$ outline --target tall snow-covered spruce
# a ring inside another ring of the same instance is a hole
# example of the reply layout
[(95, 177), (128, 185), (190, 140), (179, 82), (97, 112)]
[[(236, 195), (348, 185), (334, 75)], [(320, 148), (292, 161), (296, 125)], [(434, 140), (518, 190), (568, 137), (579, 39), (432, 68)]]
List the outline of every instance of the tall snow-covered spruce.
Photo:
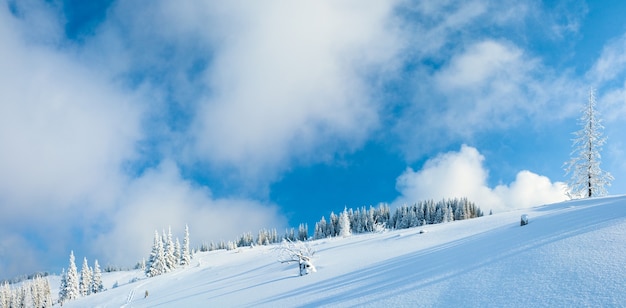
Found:
[(86, 296), (91, 294), (92, 288), (92, 280), (93, 276), (92, 271), (88, 264), (87, 258), (85, 256), (83, 263), (80, 275), (80, 279), (79, 288), (81, 296)]
[(104, 291), (104, 287), (102, 279), (102, 275), (100, 267), (97, 259), (94, 261), (93, 276), (91, 288), (91, 293), (98, 293)]
[(181, 259), (180, 261), (181, 265), (189, 265), (191, 261), (191, 257), (189, 239), (189, 230), (188, 225), (185, 225), (185, 227), (183, 243), (181, 255)]
[(146, 269), (146, 276), (151, 277), (157, 276), (166, 273), (168, 270), (166, 263), (163, 244), (161, 237), (155, 229), (154, 242), (152, 249)]
[(343, 212), (340, 214), (339, 221), (339, 235), (343, 237), (347, 237), (351, 235), (351, 227), (350, 218), (348, 212), (347, 207), (345, 207)]
[(565, 167), (566, 175), (570, 175), (567, 194), (570, 198), (593, 197), (603, 196), (607, 194), (606, 187), (610, 185), (613, 178), (611, 174), (605, 171), (600, 168), (601, 157), (600, 152), (607, 139), (602, 134), (603, 128), (602, 121), (596, 109), (596, 102), (595, 91), (592, 87), (589, 93), (588, 104), (584, 107), (579, 123), (582, 127), (580, 130), (574, 133), (575, 137), (573, 140), (571, 159), (565, 163)]
[(62, 276), (61, 285), (59, 295), (59, 300), (61, 303), (78, 298), (80, 294), (79, 289), (79, 278), (77, 268), (75, 264), (75, 258), (73, 252), (71, 250), (69, 261), (68, 271)]
[(168, 272), (175, 269), (179, 262), (176, 256), (175, 250), (176, 250), (171, 231), (171, 227), (168, 227), (168, 234), (163, 233), (163, 241), (164, 247), (165, 263), (167, 268), (166, 272)]

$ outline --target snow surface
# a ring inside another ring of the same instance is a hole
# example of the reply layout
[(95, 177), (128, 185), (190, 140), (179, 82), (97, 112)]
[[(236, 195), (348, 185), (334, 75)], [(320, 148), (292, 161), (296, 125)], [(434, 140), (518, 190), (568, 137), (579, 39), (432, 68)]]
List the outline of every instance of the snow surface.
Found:
[[(153, 278), (145, 278), (140, 271), (105, 273), (103, 277), (107, 291), (66, 303), (63, 307), (215, 307), (378, 306), (412, 307), (419, 306), (505, 307), (547, 306), (626, 306), (626, 196), (566, 202), (487, 216), (479, 218), (417, 228), (311, 241), (316, 252), (314, 260), (318, 272), (298, 277), (298, 265), (278, 263), (276, 246), (259, 246), (229, 251), (216, 251), (196, 254), (190, 266)], [(521, 214), (529, 214), (529, 225), (520, 226)], [(120, 287), (110, 288), (116, 280)], [(150, 296), (144, 298), (146, 289)]]

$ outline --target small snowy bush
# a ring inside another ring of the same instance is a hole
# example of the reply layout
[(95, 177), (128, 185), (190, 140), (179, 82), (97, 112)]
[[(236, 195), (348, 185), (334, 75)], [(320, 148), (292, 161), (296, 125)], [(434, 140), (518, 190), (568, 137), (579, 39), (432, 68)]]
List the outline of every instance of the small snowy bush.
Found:
[(521, 217), (521, 221), (520, 225), (523, 226), (528, 224), (529, 223), (528, 219), (528, 215), (527, 214), (523, 214)]
[(285, 238), (282, 243), (280, 247), (278, 247), (279, 254), (278, 261), (282, 263), (286, 263), (297, 262), (299, 266), (299, 275), (302, 276), (316, 271), (316, 269), (312, 262), (312, 258), (315, 252), (308, 243), (303, 242), (299, 241), (294, 242)]

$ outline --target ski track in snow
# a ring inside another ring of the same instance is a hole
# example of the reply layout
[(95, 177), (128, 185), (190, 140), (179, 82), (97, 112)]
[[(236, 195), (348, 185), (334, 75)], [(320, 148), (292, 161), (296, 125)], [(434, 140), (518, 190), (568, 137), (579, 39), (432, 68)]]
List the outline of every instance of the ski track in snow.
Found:
[[(626, 196), (573, 201), (497, 214), (469, 220), (380, 233), (355, 235), (347, 238), (330, 238), (309, 242), (317, 252), (314, 259), (318, 272), (299, 277), (297, 265), (279, 263), (273, 246), (246, 247), (231, 251), (216, 251), (197, 254), (194, 265), (159, 276), (126, 284), (114, 289), (67, 303), (69, 307), (181, 307), (215, 306), (240, 307), (355, 307), (403, 307), (462, 306), (466, 307), (589, 306), (626, 306), (626, 244)], [(520, 214), (530, 214), (530, 224), (519, 227)], [(136, 292), (150, 291), (148, 298), (136, 298)], [(130, 275), (122, 273), (111, 273), (110, 282), (118, 275)]]

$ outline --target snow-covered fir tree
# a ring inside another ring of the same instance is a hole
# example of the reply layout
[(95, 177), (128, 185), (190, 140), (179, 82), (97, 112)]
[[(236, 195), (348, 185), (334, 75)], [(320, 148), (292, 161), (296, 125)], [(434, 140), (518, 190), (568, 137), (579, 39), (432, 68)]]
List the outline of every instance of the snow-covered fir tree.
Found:
[(103, 291), (104, 291), (104, 287), (102, 279), (102, 275), (100, 267), (97, 259), (94, 261), (93, 276), (91, 288), (91, 293), (99, 293)]
[(52, 301), (51, 292), (49, 283), (47, 279), (43, 277), (37, 276), (28, 284), (23, 285), (22, 287), (28, 289), (30, 294), (32, 306), (35, 307), (52, 307), (53, 302)]
[(189, 265), (191, 261), (190, 245), (189, 238), (189, 230), (188, 225), (185, 225), (185, 229), (183, 243), (181, 255), (181, 265)]
[(163, 235), (164, 244), (164, 248), (165, 262), (167, 269), (168, 272), (176, 268), (177, 264), (179, 263), (175, 255), (175, 246), (172, 238), (171, 227), (168, 228), (168, 233)]
[(315, 228), (314, 235), (314, 239), (318, 239), (325, 238), (328, 236), (326, 232), (327, 228), (327, 223), (323, 215), (320, 221), (316, 223)]
[(306, 241), (308, 238), (308, 226), (306, 223), (302, 224), (302, 222), (299, 226), (298, 230), (298, 234), (297, 239), (301, 241)]
[(40, 286), (40, 290), (43, 290), (43, 297), (42, 295), (43, 302), (41, 306), (39, 307), (52, 307), (53, 305), (52, 295), (49, 281), (48, 279), (44, 277), (40, 277), (39, 279), (41, 280)]
[(26, 295), (23, 288), (22, 287), (18, 287), (14, 289), (13, 288), (11, 295), (11, 299), (10, 303), (11, 307), (25, 307), (29, 304), (26, 301)]
[(8, 283), (6, 282), (5, 282), (0, 285), (0, 307), (9, 307), (10, 302), (11, 298), (11, 290)]
[(347, 208), (344, 208), (344, 211), (340, 214), (339, 221), (339, 236), (343, 237), (347, 237), (351, 235), (351, 228), (350, 219)]
[(26, 300), (26, 296), (23, 291), (22, 288), (14, 289), (11, 293), (10, 306), (8, 307), (26, 307), (27, 305)]
[(246, 232), (240, 236), (237, 242), (237, 246), (240, 247), (244, 247), (251, 246), (254, 242), (254, 238), (251, 232)]
[(259, 230), (256, 242), (257, 245), (268, 245), (270, 242), (271, 244), (271, 236), (270, 231), (269, 231), (266, 229), (262, 229), (260, 230)]
[(174, 245), (175, 247), (174, 254), (177, 265), (181, 264), (181, 258), (182, 260), (181, 253), (181, 247), (180, 242), (178, 238), (176, 238), (175, 245)]
[(72, 250), (71, 252), (68, 266), (67, 277), (67, 286), (66, 284), (67, 292), (67, 299), (70, 300), (78, 298), (80, 294), (79, 289), (79, 278), (76, 264), (75, 263), (75, 258)]
[(139, 263), (139, 264), (138, 268), (141, 269), (144, 273), (146, 270), (146, 263), (145, 256)]
[(327, 230), (326, 232), (327, 236), (333, 237), (337, 235), (338, 233), (339, 217), (331, 211), (327, 225)]
[(151, 253), (146, 268), (146, 276), (151, 277), (157, 276), (166, 273), (168, 270), (166, 264), (162, 240), (158, 232), (155, 229), (154, 241)]
[(79, 289), (81, 296), (86, 296), (91, 294), (92, 284), (92, 271), (89, 266), (88, 263), (86, 256), (83, 261), (83, 263), (80, 275), (80, 280)]
[(296, 233), (294, 228), (289, 228), (285, 230), (285, 235), (284, 233), (283, 239), (286, 239), (290, 241), (296, 241)]
[(42, 308), (52, 307), (52, 302), (50, 286), (47, 279), (40, 276), (36, 276), (30, 280), (26, 280), (20, 284), (11, 285), (6, 282), (0, 284), (0, 307), (44, 307)]
[(22, 286), (23, 288), (27, 288), (27, 292), (30, 296), (30, 300), (32, 304), (32, 307), (42, 307), (44, 302), (44, 297), (43, 290), (40, 290), (40, 285), (41, 281), (38, 280), (39, 276), (30, 282)]
[(80, 294), (79, 287), (79, 278), (77, 268), (75, 264), (75, 258), (73, 252), (71, 250), (69, 261), (68, 269), (63, 276), (61, 280), (61, 286), (59, 296), (59, 300), (61, 303), (78, 298)]
[(60, 284), (59, 289), (58, 300), (61, 304), (66, 301), (67, 276), (67, 274), (63, 268), (60, 277)]
[(566, 175), (570, 175), (567, 194), (572, 198), (581, 197), (595, 197), (602, 196), (607, 194), (606, 187), (610, 185), (613, 178), (611, 174), (605, 171), (600, 168), (601, 157), (600, 152), (606, 141), (602, 134), (603, 128), (602, 121), (596, 109), (596, 102), (595, 91), (592, 87), (589, 93), (588, 104), (584, 107), (579, 123), (582, 127), (580, 130), (574, 133), (572, 157), (565, 165)]

